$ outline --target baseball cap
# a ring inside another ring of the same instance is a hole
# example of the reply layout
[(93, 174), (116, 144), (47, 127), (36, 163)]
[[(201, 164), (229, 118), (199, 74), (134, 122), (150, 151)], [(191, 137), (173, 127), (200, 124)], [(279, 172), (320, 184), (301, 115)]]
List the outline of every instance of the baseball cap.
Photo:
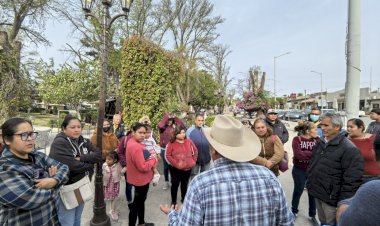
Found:
[(273, 109), (268, 109), (267, 114), (277, 114), (277, 112)]

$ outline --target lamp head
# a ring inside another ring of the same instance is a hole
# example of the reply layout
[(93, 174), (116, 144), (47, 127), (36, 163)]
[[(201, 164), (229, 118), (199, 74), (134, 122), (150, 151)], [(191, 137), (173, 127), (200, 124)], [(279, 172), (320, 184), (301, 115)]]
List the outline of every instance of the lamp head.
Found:
[(122, 10), (126, 13), (128, 13), (130, 9), (131, 5), (133, 2), (133, 0), (121, 0), (121, 4)]
[(87, 13), (91, 11), (92, 6), (94, 2), (93, 0), (81, 0), (82, 6), (83, 11)]

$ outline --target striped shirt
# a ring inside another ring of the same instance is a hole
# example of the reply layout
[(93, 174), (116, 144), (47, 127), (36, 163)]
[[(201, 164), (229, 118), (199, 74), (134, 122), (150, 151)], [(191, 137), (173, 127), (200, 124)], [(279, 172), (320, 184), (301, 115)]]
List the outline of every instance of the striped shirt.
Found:
[[(17, 225), (39, 226), (46, 225), (59, 225), (56, 204), (59, 188), (68, 181), (68, 172), (69, 170), (67, 166), (49, 157), (43, 153), (35, 151), (29, 154), (31, 161), (22, 160), (14, 156), (9, 150), (5, 149), (0, 160), (0, 225), (6, 225), (10, 226)], [(52, 178), (56, 179), (58, 183), (53, 189), (40, 189), (35, 186), (34, 178), (46, 178), (50, 177), (48, 171), (51, 166), (57, 166), (57, 172)], [(39, 173), (36, 175), (37, 169)]]
[(215, 168), (202, 173), (194, 178), (190, 185), (181, 211), (177, 212), (172, 209), (169, 214), (169, 225), (202, 225), (217, 226), (244, 225), (255, 226), (294, 225), (294, 217), (287, 205), (284, 192), (279, 182), (273, 173), (265, 167), (254, 165), (250, 163), (238, 163), (224, 158), (220, 158), (215, 161)]

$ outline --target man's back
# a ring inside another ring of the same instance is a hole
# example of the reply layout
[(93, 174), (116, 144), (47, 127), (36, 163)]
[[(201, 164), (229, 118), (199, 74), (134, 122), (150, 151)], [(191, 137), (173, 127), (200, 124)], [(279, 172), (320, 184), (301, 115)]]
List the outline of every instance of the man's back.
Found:
[(180, 213), (172, 212), (169, 215), (170, 220), (169, 225), (264, 225), (268, 226), (275, 225), (293, 225), (293, 216), (287, 205), (284, 193), (277, 179), (274, 174), (264, 167), (258, 166), (248, 163), (237, 163), (224, 158), (216, 159), (214, 168), (195, 177), (190, 186), (182, 209)]

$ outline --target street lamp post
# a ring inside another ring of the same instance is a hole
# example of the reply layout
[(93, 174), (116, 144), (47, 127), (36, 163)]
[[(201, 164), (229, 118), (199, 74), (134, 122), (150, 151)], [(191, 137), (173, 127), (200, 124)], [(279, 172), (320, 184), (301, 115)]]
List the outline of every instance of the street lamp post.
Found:
[(274, 83), (274, 90), (273, 95), (274, 93), (274, 99), (276, 103), (276, 59), (285, 55), (287, 55), (291, 53), (292, 52), (287, 52), (285, 53), (284, 53), (278, 56), (274, 56), (274, 75), (273, 73), (274, 77), (273, 81)]
[(321, 82), (320, 87), (321, 91), (320, 91), (321, 107), (321, 114), (323, 111), (323, 100), (322, 96), (323, 92), (322, 85), (322, 79), (323, 75), (322, 77), (323, 73), (321, 72), (319, 72), (311, 70), (310, 72), (312, 73), (316, 73), (316, 74), (320, 75), (320, 84)]
[[(109, 35), (110, 27), (115, 20), (120, 17), (127, 17), (133, 0), (121, 0), (121, 7), (123, 12), (112, 17), (110, 17), (109, 9), (112, 5), (112, 0), (101, 0), (103, 9), (101, 18), (98, 18), (90, 12), (95, 0), (81, 0), (83, 10), (85, 14), (85, 18), (91, 17), (98, 21), (98, 22), (102, 27), (102, 35), (101, 58), (101, 67), (100, 84), (99, 101), (97, 125), (97, 147), (102, 151), (102, 132), (103, 120), (105, 116), (106, 89), (106, 85), (108, 74), (108, 55)], [(106, 212), (105, 202), (104, 202), (102, 166), (101, 162), (96, 164), (95, 189), (95, 194), (93, 211), (94, 213), (90, 223), (91, 226), (98, 226), (102, 225), (110, 226), (110, 220)]]

